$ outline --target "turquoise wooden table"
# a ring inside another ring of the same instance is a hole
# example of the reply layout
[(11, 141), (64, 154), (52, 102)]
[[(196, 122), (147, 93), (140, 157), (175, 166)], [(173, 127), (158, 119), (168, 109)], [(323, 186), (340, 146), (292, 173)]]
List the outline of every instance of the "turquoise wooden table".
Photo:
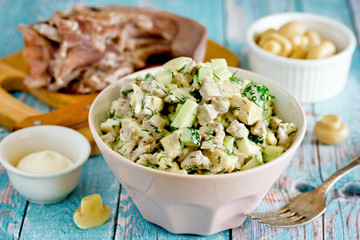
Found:
[[(326, 213), (315, 221), (304, 226), (286, 229), (268, 227), (252, 221), (248, 218), (242, 226), (210, 236), (175, 235), (144, 220), (128, 195), (107, 166), (101, 155), (89, 159), (85, 165), (80, 182), (74, 191), (64, 201), (51, 205), (39, 205), (28, 202), (12, 188), (4, 168), (0, 165), (0, 239), (360, 239), (360, 169), (355, 170), (339, 181), (329, 193), (327, 199), (328, 208)], [(335, 171), (360, 154), (360, 56), (358, 46), (353, 57), (352, 67), (346, 87), (340, 95), (328, 101), (304, 105), (308, 121), (308, 128), (305, 138), (292, 162), (285, 172), (270, 190), (256, 210), (262, 212), (282, 206), (299, 193), (308, 191), (319, 185)], [(85, 2), (89, 5), (96, 6), (112, 4), (147, 6), (163, 9), (199, 21), (207, 28), (209, 38), (233, 51), (241, 61), (241, 67), (247, 68), (247, 47), (245, 43), (245, 30), (253, 21), (268, 14), (292, 11), (308, 12), (327, 16), (343, 23), (353, 30), (359, 43), (360, 37), (360, 1), (356, 0), (203, 0), (117, 0), (95, 0)], [(22, 37), (16, 27), (21, 23), (30, 23), (45, 20), (56, 10), (66, 10), (79, 1), (75, 0), (54, 1), (42, 0), (0, 0), (0, 58), (23, 49)], [(112, 212), (109, 220), (102, 226), (87, 230), (82, 230), (76, 227), (72, 219), (73, 214), (79, 205), (82, 197), (98, 192), (103, 198), (103, 202), (111, 208)], [(320, 145), (315, 139), (312, 131), (314, 124), (322, 115), (329, 113), (337, 114), (350, 126), (350, 136), (345, 142), (331, 146)], [(48, 106), (38, 101), (32, 96), (22, 92), (15, 92), (13, 96), (42, 112), (52, 111)], [(0, 128), (0, 140), (10, 133), (5, 128)]]

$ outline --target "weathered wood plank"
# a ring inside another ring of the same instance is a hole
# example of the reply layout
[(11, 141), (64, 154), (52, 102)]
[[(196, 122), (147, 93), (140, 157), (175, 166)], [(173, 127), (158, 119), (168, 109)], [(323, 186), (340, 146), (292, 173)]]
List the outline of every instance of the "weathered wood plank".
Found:
[(356, 33), (358, 44), (360, 41), (360, 6), (360, 1), (356, 0), (350, 0), (349, 2), (353, 19), (354, 25), (355, 35)]
[[(228, 239), (230, 233), (226, 231), (209, 237), (203, 237), (172, 234), (144, 220), (125, 191), (122, 191), (119, 202), (120, 185), (111, 173), (101, 157), (88, 160), (84, 168), (84, 172), (80, 184), (65, 201), (51, 206), (29, 204), (26, 214), (21, 238), (30, 239), (37, 237), (49, 239), (67, 238), (88, 239), (100, 238), (111, 239), (116, 232), (115, 239), (188, 239), (192, 238), (205, 239)], [(293, 197), (302, 191), (306, 191), (318, 185), (332, 173), (355, 157), (360, 155), (359, 112), (359, 103), (360, 56), (358, 48), (355, 54), (348, 84), (341, 95), (331, 100), (313, 105), (304, 105), (308, 118), (308, 129), (305, 139), (298, 152), (283, 175), (272, 188), (256, 210), (262, 212), (282, 206)], [(360, 3), (356, 0), (345, 1), (341, 0), (321, 1), (280, 0), (272, 1), (258, 0), (254, 1), (248, 0), (200, 1), (194, 2), (189, 0), (183, 1), (140, 0), (106, 1), (93, 0), (86, 3), (94, 6), (114, 4), (152, 6), (173, 12), (200, 21), (208, 30), (209, 38), (219, 43), (224, 44), (238, 55), (244, 67), (247, 67), (245, 36), (246, 27), (257, 18), (272, 13), (291, 11), (307, 11), (327, 16), (340, 21), (356, 30), (359, 39), (359, 25)], [(347, 239), (359, 239), (360, 226), (359, 205), (360, 190), (359, 169), (343, 178), (328, 195), (328, 211), (323, 217), (304, 227), (288, 229), (269, 228), (247, 219), (243, 226), (232, 230), (231, 234), (233, 239)], [(4, 35), (0, 39), (0, 56), (4, 56), (22, 48), (22, 38), (16, 28), (19, 23), (29, 23), (46, 19), (56, 10), (65, 10), (78, 1), (50, 1), (46, 0), (30, 1), (17, 1), (3, 0), (0, 5), (0, 14), (7, 17), (7, 21), (0, 21), (0, 25)], [(4, 169), (0, 166), (0, 239), (9, 239), (18, 237), (26, 205), (26, 201), (10, 187)], [(78, 206), (82, 197), (95, 192), (102, 194), (105, 203), (112, 206), (113, 211), (110, 220), (103, 226), (88, 230), (78, 230), (72, 221), (72, 214)], [(316, 120), (324, 113), (337, 113), (350, 125), (351, 137), (343, 143), (335, 146), (318, 145), (313, 137), (312, 129)], [(43, 112), (48, 112), (51, 108), (38, 102), (28, 94), (16, 93), (16, 97)], [(0, 140), (9, 133), (0, 127)], [(99, 183), (108, 184), (108, 189), (103, 188)], [(352, 7), (352, 13), (355, 18), (351, 20), (350, 7)], [(115, 210), (119, 207), (118, 214)]]
[[(350, 132), (350, 137), (344, 142), (336, 145), (328, 146), (320, 144), (318, 146), (321, 176), (322, 181), (328, 178), (334, 172), (355, 157), (360, 155), (359, 150), (359, 143), (356, 139), (359, 134), (359, 123), (358, 114), (360, 111), (358, 104), (352, 104), (359, 101), (360, 80), (359, 82), (360, 72), (358, 67), (360, 63), (358, 47), (353, 58), (352, 66), (347, 84), (344, 90), (336, 97), (328, 101), (319, 103), (314, 105), (314, 111), (316, 115), (316, 120), (320, 119), (322, 115), (331, 113), (339, 115), (349, 126)], [(329, 192), (327, 199), (327, 212), (324, 216), (324, 239), (355, 239), (354, 236), (358, 236), (360, 231), (360, 225), (348, 229), (349, 218), (351, 213), (358, 220), (359, 214), (358, 208), (355, 207), (354, 211), (345, 211), (344, 209), (352, 208), (354, 204), (353, 199), (341, 197), (339, 193), (344, 191), (345, 184), (359, 176), (360, 169), (350, 173), (342, 179), (336, 184), (334, 189)], [(354, 20), (351, 17), (351, 5), (348, 5), (346, 1), (318, 1), (316, 5), (307, 1), (304, 8), (307, 11), (324, 15), (343, 23), (353, 30)], [(359, 184), (354, 183), (350, 188), (357, 188)], [(324, 11), (324, 5), (327, 5), (328, 11)]]
[[(50, 205), (42, 205), (29, 203), (21, 235), (21, 239), (66, 239), (70, 238), (75, 239), (94, 239), (94, 235), (102, 238), (100, 239), (113, 239), (120, 188), (119, 183), (106, 164), (101, 155), (89, 159), (83, 167), (83, 172), (79, 184), (71, 194), (64, 200), (58, 203)], [(80, 205), (81, 199), (85, 196), (96, 193), (100, 194), (104, 204), (108, 205), (112, 211), (109, 220), (101, 226), (86, 230), (79, 229), (74, 223), (72, 218), (75, 211)]]
[[(15, 191), (9, 182), (7, 174), (5, 173), (5, 169), (0, 165), (0, 239), (11, 239), (19, 237), (24, 213), (27, 203), (25, 199), (20, 196), (20, 194)], [(0, 130), (0, 137), (4, 137), (7, 133)]]
[(118, 216), (118, 220), (115, 239), (175, 239), (179, 240), (192, 239), (229, 239), (229, 231), (223, 231), (223, 232), (206, 237), (207, 236), (184, 235), (178, 234), (173, 234), (160, 227), (148, 222), (143, 218), (128, 194), (125, 189), (122, 189), (120, 197), (120, 202), (118, 207), (119, 211)]

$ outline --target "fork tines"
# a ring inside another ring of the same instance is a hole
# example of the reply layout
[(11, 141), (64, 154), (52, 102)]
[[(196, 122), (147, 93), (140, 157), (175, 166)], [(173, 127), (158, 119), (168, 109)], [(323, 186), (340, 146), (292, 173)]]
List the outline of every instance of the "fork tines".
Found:
[(246, 216), (250, 216), (252, 219), (256, 220), (260, 223), (261, 223), (265, 224), (269, 226), (280, 227), (292, 227), (304, 224), (307, 222), (304, 216), (301, 215), (285, 207), (281, 208), (273, 211), (261, 213), (245, 213)]

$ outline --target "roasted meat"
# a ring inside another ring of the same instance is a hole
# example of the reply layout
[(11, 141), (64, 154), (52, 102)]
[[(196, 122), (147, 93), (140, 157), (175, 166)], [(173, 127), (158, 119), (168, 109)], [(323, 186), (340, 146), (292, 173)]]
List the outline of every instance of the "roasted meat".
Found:
[[(39, 87), (45, 87), (52, 91), (64, 91), (74, 93), (90, 93), (102, 90), (106, 86), (137, 69), (144, 68), (149, 57), (155, 55), (161, 55), (166, 54), (171, 57), (175, 57), (179, 55), (192, 55), (181, 49), (176, 41), (180, 32), (179, 21), (171, 14), (153, 9), (113, 6), (109, 6), (98, 8), (93, 8), (82, 5), (75, 5), (70, 12), (55, 12), (48, 21), (29, 25), (28, 27), (20, 24), (19, 29), (23, 35), (25, 46), (23, 53), (29, 69), (28, 76), (24, 83), (30, 88)], [(194, 38), (197, 44), (205, 39), (197, 37), (199, 39)], [(189, 22), (184, 24), (189, 28)]]

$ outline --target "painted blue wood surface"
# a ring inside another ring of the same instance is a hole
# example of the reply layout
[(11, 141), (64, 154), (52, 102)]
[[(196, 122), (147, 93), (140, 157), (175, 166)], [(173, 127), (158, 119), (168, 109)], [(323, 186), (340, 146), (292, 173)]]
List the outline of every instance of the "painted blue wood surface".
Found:
[[(288, 229), (267, 227), (247, 219), (242, 226), (207, 237), (172, 234), (159, 227), (144, 220), (128, 195), (113, 175), (101, 156), (90, 158), (84, 167), (80, 183), (74, 191), (62, 202), (47, 206), (29, 203), (13, 190), (4, 169), (0, 165), (0, 239), (158, 239), (360, 239), (360, 169), (356, 170), (341, 179), (329, 193), (327, 199), (328, 209), (324, 216), (304, 226)], [(360, 52), (357, 46), (346, 88), (340, 95), (326, 102), (303, 105), (307, 115), (308, 128), (305, 138), (296, 155), (285, 172), (270, 190), (258, 207), (256, 211), (263, 212), (282, 206), (296, 195), (316, 187), (335, 171), (355, 157), (360, 155), (360, 75)], [(163, 0), (129, 0), (109, 1), (91, 0), (84, 3), (94, 6), (113, 4), (156, 7), (199, 21), (207, 28), (209, 38), (229, 48), (240, 58), (242, 68), (248, 67), (245, 34), (246, 28), (256, 19), (269, 14), (291, 11), (305, 11), (330, 17), (343, 23), (352, 29), (359, 40), (360, 32), (360, 1), (356, 0), (198, 0), (169, 1)], [(0, 0), (0, 7), (0, 58), (22, 49), (23, 45), (21, 36), (17, 29), (18, 24), (23, 23), (27, 24), (48, 19), (55, 10), (66, 10), (79, 1), (75, 0), (55, 1), (45, 0), (25, 1)], [(79, 205), (82, 197), (93, 193), (100, 193), (104, 202), (113, 210), (110, 219), (102, 226), (88, 230), (77, 229), (72, 220), (73, 213)], [(311, 132), (315, 123), (322, 115), (329, 113), (337, 114), (350, 126), (350, 137), (343, 143), (333, 146), (325, 146), (318, 143)], [(51, 109), (28, 94), (19, 92), (14, 95), (22, 101), (43, 112), (47, 112)], [(9, 132), (0, 127), (0, 139), (4, 138)]]

